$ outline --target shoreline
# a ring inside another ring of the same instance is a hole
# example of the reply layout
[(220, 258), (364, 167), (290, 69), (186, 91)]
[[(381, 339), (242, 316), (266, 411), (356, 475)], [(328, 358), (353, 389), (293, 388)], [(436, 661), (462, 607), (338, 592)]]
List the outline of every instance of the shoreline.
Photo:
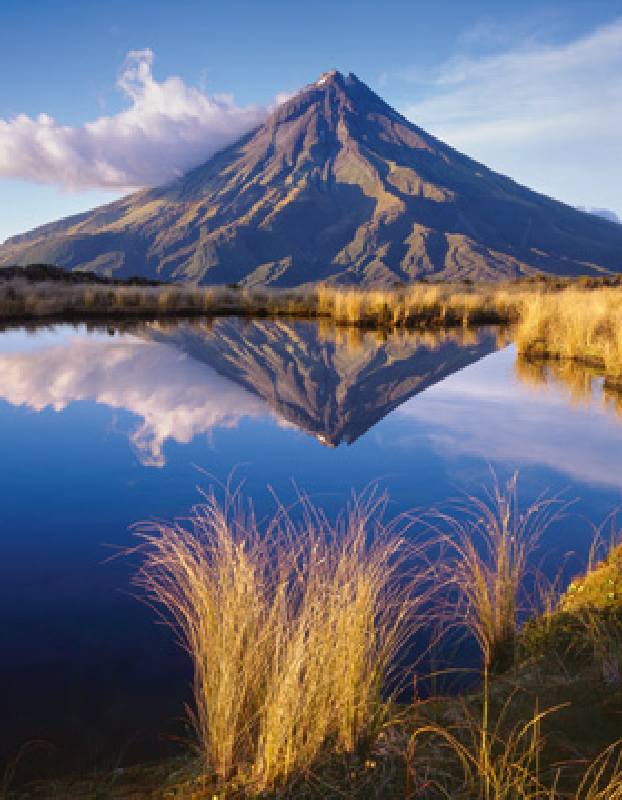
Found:
[[(423, 781), (423, 795), (416, 791), (429, 769), (459, 786), (463, 767), (448, 738), (453, 736), (467, 748), (470, 736), (480, 732), (482, 709), (487, 707), (491, 722), (487, 733), (501, 749), (500, 764), (507, 757), (508, 780), (526, 781), (543, 793), (516, 796), (580, 799), (616, 797), (622, 778), (614, 734), (622, 708), (618, 677), (609, 673), (609, 648), (619, 649), (622, 573), (622, 544), (606, 546), (601, 542), (600, 557), (562, 591), (552, 608), (544, 608), (524, 623), (510, 644), (515, 655), (472, 688), (452, 693), (435, 693), (393, 705), (383, 733), (376, 734), (376, 741), (349, 752), (322, 750), (311, 774), (294, 774), (271, 788), (260, 790), (240, 778), (223, 779), (205, 767), (204, 757), (189, 746), (178, 754), (157, 760), (103, 768), (5, 787), (2, 797), (8, 800), (204, 800), (232, 798), (239, 800), (328, 800), (345, 796), (370, 800), (388, 797), (441, 797), (426, 793), (427, 777)], [(477, 784), (459, 797), (476, 798), (478, 785), (488, 774), (480, 763), (471, 777)], [(581, 794), (582, 781), (594, 778), (602, 794)], [(518, 729), (526, 731), (525, 742), (514, 738)], [(476, 747), (468, 757), (479, 758)], [(537, 750), (532, 750), (531, 740), (537, 741)]]
[(622, 388), (622, 284), (615, 279), (536, 280), (494, 284), (442, 284), (420, 283), (386, 290), (318, 287), (298, 289), (256, 289), (170, 285), (76, 283), (73, 276), (70, 282), (13, 278), (0, 280), (0, 328), (67, 323), (116, 323), (126, 321), (156, 322), (171, 319), (215, 319), (226, 316), (249, 318), (324, 321), (339, 327), (381, 331), (471, 329), (486, 325), (511, 326), (519, 355), (534, 361), (570, 362), (599, 370), (609, 387)]

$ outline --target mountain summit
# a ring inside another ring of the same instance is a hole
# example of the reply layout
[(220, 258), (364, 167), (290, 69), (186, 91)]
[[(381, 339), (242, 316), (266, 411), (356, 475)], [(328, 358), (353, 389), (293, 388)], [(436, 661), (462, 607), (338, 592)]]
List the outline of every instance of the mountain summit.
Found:
[(622, 272), (622, 226), (575, 209), (534, 192), (464, 156), (405, 119), (355, 76), (330, 70), (275, 109), (265, 123), (184, 176), (160, 188), (140, 191), (110, 204), (9, 239), (0, 249), (0, 265), (44, 262), (122, 277), (137, 275), (195, 282), (294, 285), (321, 280), (372, 285), (425, 277), (491, 279), (541, 272), (567, 275)]

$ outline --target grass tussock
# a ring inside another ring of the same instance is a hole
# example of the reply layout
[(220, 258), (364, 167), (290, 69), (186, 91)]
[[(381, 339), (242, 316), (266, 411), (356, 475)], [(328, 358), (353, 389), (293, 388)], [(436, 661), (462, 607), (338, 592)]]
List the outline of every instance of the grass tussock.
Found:
[[(482, 499), (471, 497), (453, 514), (434, 512), (432, 526), (444, 529), (440, 536), (446, 545), (441, 571), (449, 591), (448, 599), (455, 622), (472, 635), (481, 652), (483, 681), (480, 706), (476, 712), (465, 702), (458, 702), (457, 720), (450, 724), (433, 721), (419, 725), (412, 735), (407, 752), (411, 778), (425, 796), (468, 797), (503, 800), (519, 797), (533, 799), (553, 796), (541, 781), (539, 764), (542, 747), (540, 725), (542, 718), (555, 709), (518, 720), (506, 730), (512, 693), (503, 705), (495, 721), (491, 719), (490, 672), (502, 673), (514, 665), (520, 620), (520, 604), (530, 557), (549, 526), (560, 512), (560, 503), (553, 499), (541, 498), (524, 510), (519, 506), (516, 474), (502, 486), (493, 475), (492, 487)], [(440, 766), (435, 768), (415, 769), (416, 756), (421, 740), (432, 740), (432, 747)]]
[(192, 714), (205, 766), (224, 781), (235, 777), (260, 789), (282, 783), (293, 774), (310, 770), (327, 747), (350, 754), (372, 740), (385, 722), (390, 709), (392, 669), (405, 642), (418, 629), (418, 614), (428, 594), (428, 566), (405, 574), (404, 569), (416, 555), (399, 530), (401, 522), (386, 525), (381, 521), (386, 499), (372, 493), (353, 500), (347, 511), (334, 525), (303, 497), (301, 522), (296, 525), (282, 507), (266, 526), (259, 526), (252, 511), (234, 495), (221, 504), (212, 493), (196, 511), (190, 524), (159, 525), (141, 532), (145, 560), (138, 579), (153, 601), (162, 606), (173, 620), (194, 665), (194, 707)]
[[(430, 800), (573, 800), (620, 800), (622, 796), (622, 740), (615, 741), (590, 759), (584, 759), (576, 752), (561, 760), (552, 741), (564, 736), (563, 726), (572, 703), (568, 701), (540, 710), (537, 695), (529, 712), (519, 689), (509, 689), (496, 705), (494, 715), (485, 725), (482, 720), (481, 702), (491, 702), (491, 695), (423, 704), (406, 750), (407, 768), (407, 790), (402, 797)], [(585, 707), (581, 719), (584, 725), (590, 725), (589, 708)], [(434, 718), (440, 709), (446, 710), (439, 721)], [(436, 711), (431, 711), (426, 705), (436, 706)]]
[[(211, 494), (196, 512), (191, 527), (179, 524), (143, 531), (146, 559), (139, 581), (172, 614), (195, 666), (195, 723), (201, 744), (204, 773), (215, 772), (223, 785), (232, 780), (252, 793), (281, 787), (286, 796), (338, 796), (346, 776), (330, 773), (335, 758), (357, 758), (366, 765), (360, 775), (350, 761), (349, 775), (363, 776), (363, 795), (350, 786), (351, 796), (379, 796), (369, 790), (367, 765), (384, 764), (377, 776), (391, 774), (390, 796), (497, 800), (617, 797), (622, 778), (617, 750), (612, 746), (581, 770), (552, 760), (543, 727), (570, 704), (567, 700), (546, 707), (537, 688), (530, 713), (517, 699), (519, 688), (499, 689), (492, 672), (504, 676), (510, 666), (518, 674), (521, 598), (532, 552), (547, 529), (565, 507), (555, 499), (541, 498), (525, 510), (519, 504), (516, 475), (504, 485), (495, 481), (485, 499), (471, 498), (452, 515), (444, 514), (431, 525), (444, 562), (431, 564), (423, 552), (407, 548), (401, 527), (421, 518), (407, 517), (388, 527), (381, 522), (385, 498), (357, 498), (335, 526), (304, 499), (302, 522), (295, 524), (283, 509), (262, 529), (234, 496), (222, 507)], [(453, 598), (454, 615), (479, 644), (482, 656), (482, 689), (463, 697), (418, 701), (397, 720), (391, 706), (391, 673), (404, 646), (422, 625), (448, 613), (431, 602), (435, 578)], [(328, 771), (339, 786), (332, 791), (308, 790), (321, 771)], [(611, 641), (610, 631), (590, 629), (594, 641)], [(386, 768), (386, 762), (404, 764), (404, 770)], [(443, 709), (441, 713), (427, 714), (430, 705)], [(603, 570), (601, 564), (590, 569), (589, 576)]]
[[(536, 708), (530, 718), (515, 720), (512, 707), (513, 695), (509, 696), (492, 724), (465, 702), (460, 703), (453, 724), (431, 722), (417, 726), (409, 742), (407, 755), (411, 783), (418, 797), (477, 798), (484, 800), (538, 800), (546, 798), (553, 800), (558, 797), (549, 779), (547, 784), (541, 770), (541, 760), (544, 744), (541, 728), (542, 720), (559, 709), (551, 708), (541, 712)], [(430, 744), (433, 748), (439, 765), (431, 768), (425, 764), (430, 755)]]
[(464, 623), (478, 644), (481, 652), (485, 669), (507, 667), (513, 656), (525, 584), (530, 558), (547, 529), (562, 511), (563, 505), (554, 498), (541, 497), (526, 509), (520, 507), (517, 483), (518, 477), (515, 473), (503, 486), (494, 475), (491, 487), (482, 498), (472, 497), (453, 514), (436, 512), (440, 524), (447, 531), (442, 535), (447, 546), (446, 562), (443, 566), (446, 573), (446, 585), (455, 589), (451, 596), (455, 617)]
[(0, 316), (3, 320), (60, 319), (87, 319), (177, 316), (226, 315), (281, 315), (307, 317), (315, 315), (315, 296), (299, 290), (275, 290), (255, 291), (226, 287), (197, 287), (180, 284), (152, 286), (132, 285), (115, 286), (54, 282), (31, 282), (17, 279), (0, 283)]
[[(607, 746), (592, 759), (579, 756), (581, 746), (590, 748), (605, 731), (594, 731), (608, 718), (610, 728), (618, 731), (620, 675), (622, 648), (622, 597), (617, 594), (621, 562), (619, 536), (612, 535), (607, 546), (598, 530), (586, 575), (574, 579), (552, 607), (520, 627), (517, 618), (518, 599), (530, 551), (563, 508), (556, 500), (540, 501), (524, 512), (518, 511), (515, 478), (504, 487), (494, 486), (487, 503), (474, 499), (466, 510), (467, 524), (449, 518), (456, 543), (447, 569), (465, 604), (457, 609), (481, 647), (484, 679), (480, 690), (457, 698), (432, 698), (415, 706), (415, 719), (407, 750), (409, 797), (485, 800), (546, 799), (600, 800), (622, 798), (622, 740)], [(511, 671), (507, 662), (494, 680), (489, 680), (489, 664), (498, 645), (510, 645), (515, 659)], [(542, 637), (534, 649), (534, 630)], [(583, 658), (573, 660), (579, 646)]]
[[(370, 492), (355, 498), (334, 524), (302, 496), (294, 515), (278, 505), (276, 515), (260, 524), (239, 493), (208, 494), (189, 520), (140, 527), (142, 563), (137, 582), (176, 630), (194, 665), (194, 703), (190, 714), (197, 732), (198, 757), (164, 768), (111, 775), (109, 795), (100, 781), (79, 783), (54, 795), (49, 785), (31, 788), (29, 798), (133, 798), (307, 800), (334, 798), (401, 798), (413, 800), (622, 800), (622, 742), (614, 741), (619, 734), (622, 637), (610, 623), (621, 618), (619, 534), (597, 538), (586, 572), (559, 594), (549, 591), (543, 613), (528, 621), (520, 613), (533, 549), (565, 507), (558, 500), (541, 498), (526, 509), (519, 504), (516, 476), (503, 485), (495, 481), (483, 499), (470, 498), (451, 514), (407, 515), (385, 524), (386, 497)], [(465, 626), (481, 649), (482, 682), (456, 695), (420, 697), (416, 690), (410, 703), (396, 703), (404, 675), (398, 667), (420, 631), (433, 632), (439, 620)], [(453, 618), (435, 592), (453, 599)], [(420, 524), (426, 546), (417, 544), (412, 528)]]
[[(295, 524), (283, 509), (263, 528), (235, 496), (222, 505), (211, 494), (197, 510), (190, 525), (160, 525), (143, 533), (146, 560), (138, 580), (172, 616), (195, 665), (195, 721), (204, 767), (192, 786), (209, 775), (205, 797), (233, 783), (242, 797), (373, 797), (558, 800), (598, 800), (622, 798), (622, 760), (617, 742), (589, 758), (579, 758), (570, 732), (568, 742), (551, 747), (549, 739), (572, 704), (575, 678), (557, 679), (553, 690), (530, 665), (534, 655), (525, 651), (533, 622), (521, 620), (522, 596), (533, 551), (551, 523), (560, 517), (565, 506), (555, 498), (541, 498), (525, 509), (520, 506), (515, 475), (503, 485), (495, 481), (484, 499), (470, 498), (452, 514), (435, 514), (424, 523), (425, 537), (443, 563), (428, 561), (430, 551), (406, 546), (405, 527), (424, 520), (411, 514), (387, 526), (381, 521), (386, 500), (369, 495), (356, 499), (335, 526), (303, 498), (302, 522)], [(389, 687), (400, 685), (390, 678), (405, 644), (424, 626), (449, 619), (445, 605), (431, 602), (439, 583), (451, 595), (454, 622), (466, 627), (481, 649), (483, 683), (463, 696), (417, 698), (397, 716)], [(589, 690), (588, 712), (594, 714), (595, 697), (612, 690), (611, 677), (621, 662), (612, 660), (612, 649), (622, 641), (597, 613), (585, 613), (606, 606), (601, 585), (617, 580), (618, 556), (612, 544), (601, 562), (594, 553), (585, 577), (574, 582), (546, 611), (546, 636), (552, 636), (560, 614), (567, 614), (569, 599), (581, 594), (583, 602), (571, 611), (591, 648), (590, 660), (602, 664), (589, 678), (605, 688)]]
[(602, 369), (607, 381), (612, 384), (622, 384), (622, 294), (618, 288), (602, 288), (596, 291), (587, 291), (576, 288), (570, 288), (558, 293), (534, 296), (525, 301), (521, 309), (515, 335), (518, 352), (530, 358), (554, 358), (571, 361), (576, 360)]
[(345, 290), (329, 288), (318, 288), (318, 313), (329, 316), (340, 324), (406, 326), (426, 325), (441, 326), (499, 323), (514, 325), (514, 338), (520, 356), (532, 359), (555, 359), (586, 364), (598, 368), (609, 386), (622, 385), (622, 290), (619, 285), (599, 285), (595, 287), (586, 282), (553, 284), (518, 282), (514, 284), (462, 286), (417, 284), (400, 290), (384, 291)]

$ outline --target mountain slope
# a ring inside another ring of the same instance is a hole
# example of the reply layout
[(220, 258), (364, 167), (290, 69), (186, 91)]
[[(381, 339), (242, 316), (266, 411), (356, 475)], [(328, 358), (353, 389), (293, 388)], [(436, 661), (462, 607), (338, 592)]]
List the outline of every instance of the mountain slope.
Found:
[(51, 224), (8, 240), (0, 249), (0, 266), (41, 261), (123, 277), (135, 275), (209, 283), (241, 282), (293, 285), (319, 280), (373, 284), (424, 277), (485, 279), (527, 274), (535, 270), (568, 275), (622, 271), (622, 226), (577, 210), (533, 192), (467, 158), (407, 121), (353, 75), (345, 77), (333, 70), (277, 108), (263, 125), (186, 175), (161, 188), (142, 191), (95, 210)]

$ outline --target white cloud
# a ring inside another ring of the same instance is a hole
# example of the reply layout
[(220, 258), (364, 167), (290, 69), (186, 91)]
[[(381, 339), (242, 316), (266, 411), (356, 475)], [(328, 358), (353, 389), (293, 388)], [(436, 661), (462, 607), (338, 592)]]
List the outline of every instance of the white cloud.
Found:
[(263, 121), (268, 109), (255, 106), (239, 107), (229, 95), (209, 95), (197, 88), (187, 86), (180, 77), (170, 77), (160, 83), (152, 76), (153, 52), (147, 49), (129, 52), (116, 84), (130, 105), (114, 116), (103, 116), (80, 127), (64, 126), (44, 112), (34, 118), (21, 114), (9, 120), (0, 120), (0, 177), (25, 179), (41, 183), (60, 185), (70, 189), (101, 188), (129, 188), (158, 185), (197, 165)]
[(419, 100), (405, 105), (404, 111), (410, 119), (459, 149), (533, 187), (571, 203), (613, 207), (622, 214), (622, 193), (617, 166), (622, 162), (622, 18), (565, 44), (546, 44), (529, 37), (520, 45), (508, 50), (478, 57), (467, 55), (453, 57), (431, 74), (424, 75), (417, 71), (401, 75), (418, 86)]

